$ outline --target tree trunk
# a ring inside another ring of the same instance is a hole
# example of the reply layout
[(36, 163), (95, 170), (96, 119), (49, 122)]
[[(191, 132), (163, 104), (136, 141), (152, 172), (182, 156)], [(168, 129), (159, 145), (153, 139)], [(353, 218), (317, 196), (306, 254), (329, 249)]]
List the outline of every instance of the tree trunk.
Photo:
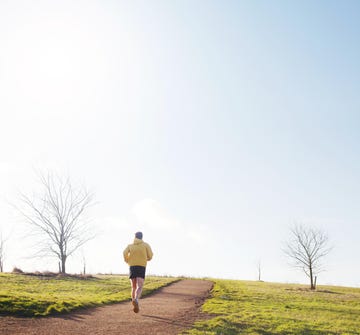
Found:
[(64, 274), (66, 273), (65, 262), (66, 264), (66, 256), (62, 256), (61, 261), (61, 273)]
[(314, 290), (315, 289), (314, 282), (312, 267), (310, 265), (310, 274), (311, 290)]

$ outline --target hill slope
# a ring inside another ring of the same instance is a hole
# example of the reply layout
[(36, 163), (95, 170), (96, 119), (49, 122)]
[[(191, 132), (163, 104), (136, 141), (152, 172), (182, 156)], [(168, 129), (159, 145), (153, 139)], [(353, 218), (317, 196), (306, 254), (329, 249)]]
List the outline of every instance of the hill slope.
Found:
[(336, 287), (318, 287), (318, 291), (310, 291), (307, 287), (299, 285), (280, 284), (259, 282), (233, 281), (225, 280), (215, 280), (215, 284), (211, 298), (207, 300), (203, 306), (203, 312), (213, 314), (213, 318), (204, 322), (198, 322), (192, 330), (183, 334), (200, 335), (204, 334), (211, 335), (227, 334), (225, 335), (240, 334), (279, 335), (295, 334), (316, 335), (360, 335), (360, 289), (356, 288)]

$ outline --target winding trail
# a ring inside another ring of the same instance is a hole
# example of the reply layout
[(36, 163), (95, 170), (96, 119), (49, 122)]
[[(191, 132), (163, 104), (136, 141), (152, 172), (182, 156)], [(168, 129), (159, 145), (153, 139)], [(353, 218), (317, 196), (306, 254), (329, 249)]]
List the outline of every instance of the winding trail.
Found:
[(140, 300), (140, 312), (136, 315), (132, 310), (132, 304), (128, 302), (89, 309), (61, 316), (40, 318), (0, 317), (0, 335), (102, 335), (128, 334), (137, 335), (177, 335), (182, 331), (191, 327), (195, 320), (205, 317), (200, 311), (200, 308), (212, 288), (212, 282), (203, 280), (190, 280), (186, 279), (172, 284), (159, 290), (155, 293)]

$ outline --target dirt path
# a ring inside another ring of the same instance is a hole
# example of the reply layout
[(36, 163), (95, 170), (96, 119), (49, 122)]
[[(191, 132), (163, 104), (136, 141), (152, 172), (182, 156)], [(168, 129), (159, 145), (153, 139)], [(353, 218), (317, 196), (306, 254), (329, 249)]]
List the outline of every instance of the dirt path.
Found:
[(201, 318), (199, 308), (207, 296), (212, 286), (212, 282), (200, 280), (183, 280), (161, 289), (152, 295), (140, 300), (140, 312), (136, 315), (132, 310), (130, 302), (96, 308), (74, 313), (64, 316), (38, 318), (0, 317), (0, 335), (6, 335), (71, 335), (113, 335), (117, 334), (148, 335), (174, 335), (191, 326), (196, 319)]

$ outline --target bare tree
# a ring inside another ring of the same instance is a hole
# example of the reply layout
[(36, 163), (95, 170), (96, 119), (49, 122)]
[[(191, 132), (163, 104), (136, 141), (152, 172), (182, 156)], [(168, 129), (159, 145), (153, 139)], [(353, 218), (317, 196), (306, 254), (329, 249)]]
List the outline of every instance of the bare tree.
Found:
[(261, 261), (260, 259), (257, 263), (258, 280), (259, 281), (261, 281)]
[(287, 244), (284, 250), (285, 254), (289, 256), (293, 261), (293, 265), (296, 267), (301, 268), (310, 279), (310, 287), (313, 291), (316, 287), (316, 275), (323, 270), (321, 262), (323, 257), (327, 255), (331, 249), (328, 246), (328, 236), (323, 231), (316, 229), (306, 227), (302, 225), (296, 225), (291, 230), (292, 239)]
[(0, 234), (0, 272), (2, 273), (4, 270), (5, 251), (5, 241), (1, 233)]
[(41, 255), (51, 255), (56, 256), (59, 262), (59, 272), (66, 273), (66, 260), (79, 248), (95, 236), (90, 233), (88, 222), (84, 221), (84, 214), (93, 203), (93, 195), (84, 187), (74, 187), (69, 178), (62, 178), (51, 173), (44, 174), (40, 172), (39, 177), (42, 190), (31, 198), (23, 194), (20, 196), (24, 209), (18, 209), (34, 230), (34, 232), (39, 233), (42, 239), (39, 251)]
[(86, 260), (84, 254), (82, 258), (83, 260), (83, 275), (86, 275)]

